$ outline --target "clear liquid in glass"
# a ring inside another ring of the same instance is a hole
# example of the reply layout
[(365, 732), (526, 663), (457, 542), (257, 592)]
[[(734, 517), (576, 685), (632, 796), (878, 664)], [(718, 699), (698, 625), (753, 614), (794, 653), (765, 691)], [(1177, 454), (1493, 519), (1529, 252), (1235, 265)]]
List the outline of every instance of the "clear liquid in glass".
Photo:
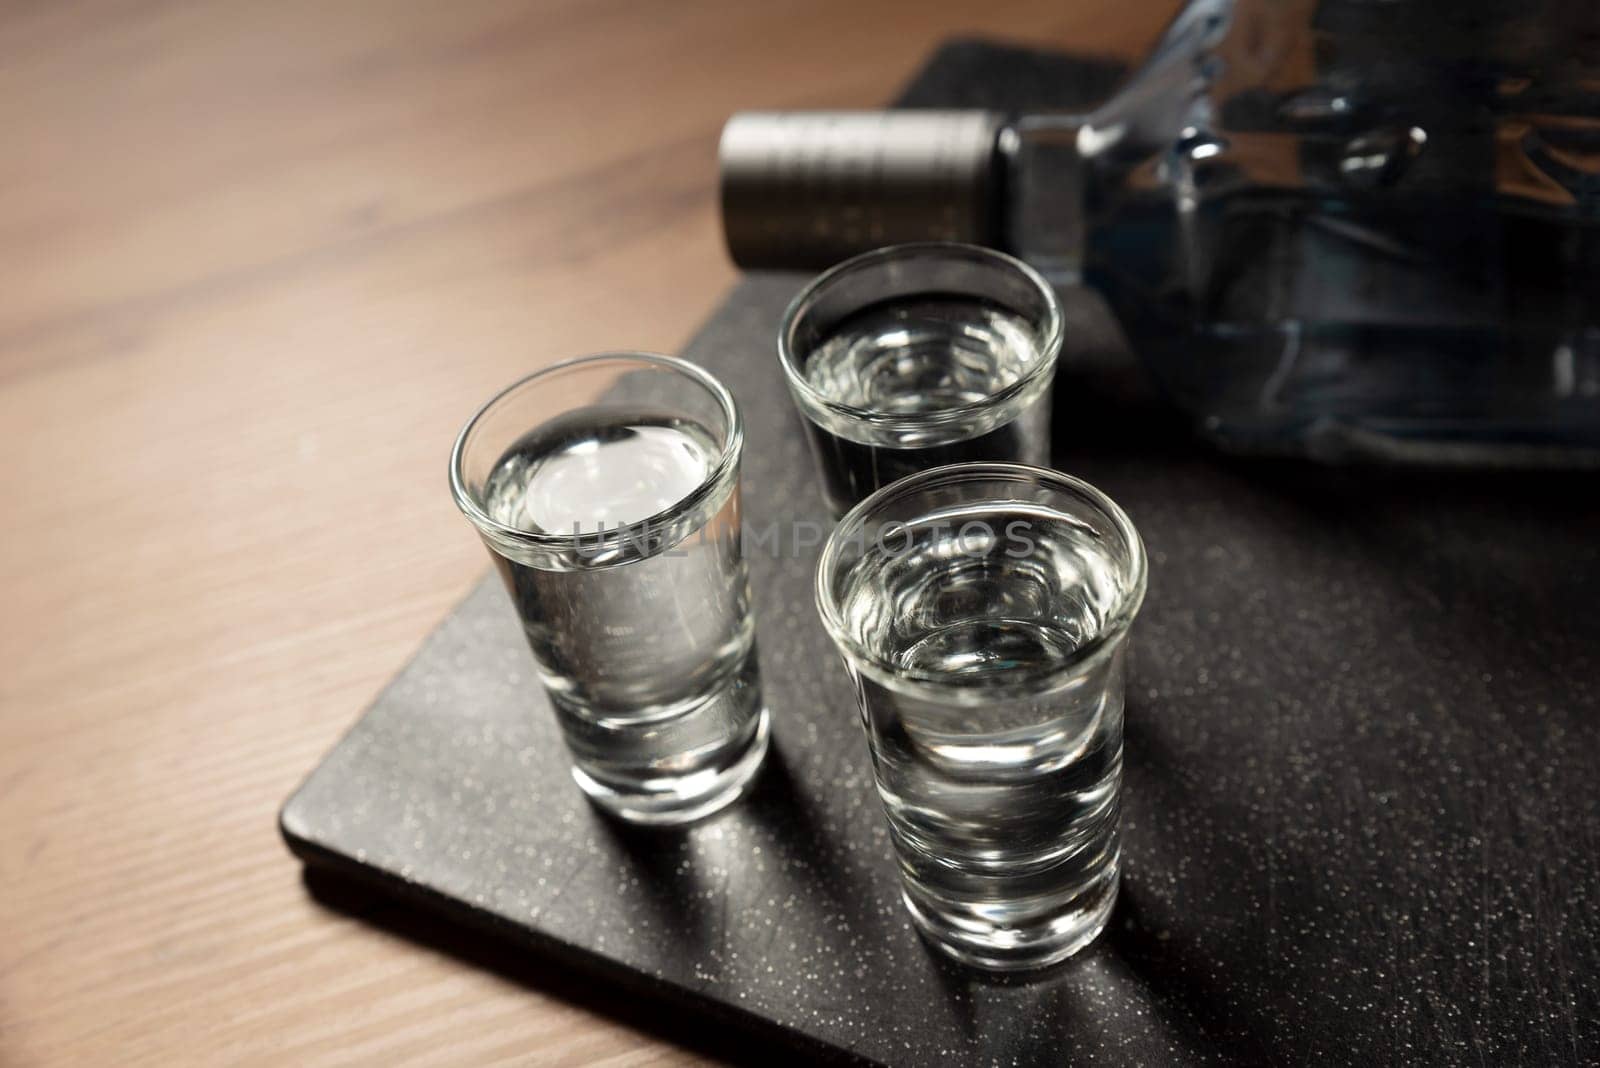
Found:
[[(879, 784), (902, 869), (907, 905), (925, 933), (959, 959), (989, 967), (1034, 967), (1066, 958), (1098, 933), (1114, 902), (1118, 879), (1123, 700), (1123, 645), (1119, 640), (1086, 657), (1082, 650), (1102, 637), (1108, 616), (1124, 595), (1117, 563), (1084, 525), (1043, 505), (984, 502), (953, 507), (915, 521), (906, 536), (891, 536), (853, 565), (840, 598), (843, 626), (861, 646), (875, 651), (896, 669), (887, 681), (862, 672), (859, 684)], [(1019, 682), (1047, 676), (1053, 681), (1040, 690)]]
[(533, 555), (493, 550), (575, 763), (574, 775), (588, 794), (638, 822), (678, 822), (725, 803), (723, 788), (739, 789), (764, 755), (768, 723), (761, 699), (747, 572), (741, 552), (737, 485), (705, 504), (703, 514), (678, 516), (669, 513), (710, 476), (719, 456), (714, 435), (691, 421), (638, 408), (595, 406), (568, 413), (521, 438), (502, 456), (485, 484), (485, 509), (493, 520), (519, 530), (568, 536), (608, 531), (604, 537), (576, 538), (570, 548)]
[(1030, 321), (998, 304), (979, 298), (950, 294), (880, 302), (844, 318), (804, 357), (804, 379), (829, 401), (876, 413), (902, 416), (924, 414), (935, 417), (906, 426), (857, 428), (852, 438), (806, 419), (806, 429), (821, 470), (824, 496), (839, 514), (874, 490), (911, 473), (951, 463), (987, 460), (1047, 465), (1049, 461), (1050, 405), (1033, 398), (1016, 409), (984, 410), (962, 419), (938, 419), (938, 414), (962, 406), (976, 405), (1028, 374), (1041, 358)]

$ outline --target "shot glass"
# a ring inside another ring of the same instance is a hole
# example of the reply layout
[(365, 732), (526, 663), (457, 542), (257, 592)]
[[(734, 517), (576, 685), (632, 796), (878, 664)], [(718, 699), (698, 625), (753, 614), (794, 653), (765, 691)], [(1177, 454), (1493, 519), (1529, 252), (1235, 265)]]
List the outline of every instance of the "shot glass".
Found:
[(856, 686), (877, 785), (902, 875), (903, 899), (917, 927), (934, 946), (961, 962), (999, 971), (1042, 967), (1066, 958), (1095, 938), (1110, 914), (1118, 889), (1125, 641), (1146, 589), (1146, 560), (1140, 537), (1121, 508), (1089, 484), (1057, 472), (1020, 465), (977, 463), (942, 467), (909, 477), (872, 494), (844, 516), (824, 546), (815, 580), (819, 612)]
[(655, 354), (617, 353), (569, 359), (518, 381), (485, 404), (464, 427), (452, 450), (450, 478), (454, 499), (486, 544), (513, 601), (571, 757), (573, 778), (596, 805), (624, 820), (642, 824), (678, 824), (700, 818), (733, 801), (756, 775), (767, 749), (768, 717), (762, 701), (747, 573), (740, 538), (739, 468), (743, 441), (740, 416), (730, 393), (711, 374), (687, 362)]
[(779, 357), (791, 392), (802, 415), (820, 476), (823, 495), (836, 516), (878, 488), (916, 472), (955, 462), (994, 461), (1049, 464), (1051, 387), (1063, 336), (1060, 304), (1050, 284), (1023, 262), (989, 249), (953, 243), (922, 243), (887, 247), (847, 260), (816, 278), (790, 303), (780, 326)]

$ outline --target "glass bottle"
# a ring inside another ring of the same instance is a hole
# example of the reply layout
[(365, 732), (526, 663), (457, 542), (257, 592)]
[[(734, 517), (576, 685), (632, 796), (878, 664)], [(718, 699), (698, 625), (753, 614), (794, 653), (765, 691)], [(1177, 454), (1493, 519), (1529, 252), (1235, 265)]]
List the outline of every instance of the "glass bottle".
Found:
[(968, 240), (1017, 252), (1059, 284), (1085, 283), (1102, 292), (1154, 377), (1209, 437), (1238, 450), (1434, 462), (1600, 464), (1600, 6), (1586, 0), (1191, 0), (1120, 91), (1088, 114), (964, 112), (746, 113), (731, 120), (723, 136), (723, 204), (730, 251), (742, 266), (815, 266), (874, 245), (925, 239)]

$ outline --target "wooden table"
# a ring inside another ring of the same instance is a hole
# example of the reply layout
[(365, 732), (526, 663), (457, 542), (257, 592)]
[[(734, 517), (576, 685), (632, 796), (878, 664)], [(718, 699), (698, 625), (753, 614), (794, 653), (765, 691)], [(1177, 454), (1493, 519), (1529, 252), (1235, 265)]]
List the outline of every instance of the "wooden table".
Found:
[(375, 902), (350, 899), (334, 910), (310, 896), (274, 827), (279, 803), (485, 566), (484, 554), (448, 499), (444, 461), (453, 434), (475, 404), (507, 381), (561, 355), (608, 348), (673, 349), (732, 281), (714, 211), (714, 146), (721, 120), (740, 107), (870, 106), (885, 100), (939, 39), (965, 31), (1090, 50), (1136, 52), (1156, 34), (1172, 2), (1131, 12), (1115, 0), (921, 0), (895, 3), (435, 2), (15, 3), (0, 18), (0, 428), (5, 444), (0, 590), (0, 1063), (679, 1063), (728, 1053), (705, 1036)]

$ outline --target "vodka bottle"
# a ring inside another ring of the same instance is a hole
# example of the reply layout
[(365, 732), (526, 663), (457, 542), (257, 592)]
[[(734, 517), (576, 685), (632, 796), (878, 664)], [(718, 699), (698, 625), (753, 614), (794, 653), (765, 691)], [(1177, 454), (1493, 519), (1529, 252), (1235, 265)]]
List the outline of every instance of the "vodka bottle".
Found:
[(746, 113), (733, 117), (722, 136), (723, 211), (730, 252), (745, 267), (816, 267), (876, 245), (930, 239), (983, 243), (1022, 255), (1058, 284), (1084, 283), (1102, 292), (1152, 375), (1206, 435), (1234, 449), (1434, 462), (1600, 465), (1600, 5), (1571, 0), (1191, 0), (1121, 90), (1087, 114), (956, 111)]

